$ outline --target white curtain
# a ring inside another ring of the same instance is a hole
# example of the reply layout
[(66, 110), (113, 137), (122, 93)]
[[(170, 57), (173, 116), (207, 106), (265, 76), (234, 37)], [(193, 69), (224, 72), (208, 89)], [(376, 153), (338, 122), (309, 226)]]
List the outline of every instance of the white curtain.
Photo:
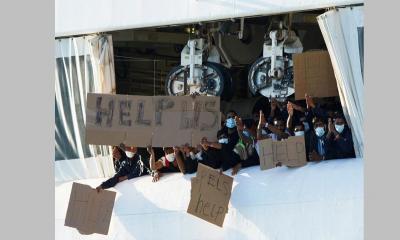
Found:
[(107, 177), (111, 176), (114, 172), (109, 146), (97, 146), (85, 144), (85, 135), (86, 97), (88, 92), (105, 93), (115, 93), (115, 81), (113, 55), (112, 39), (110, 35), (95, 35), (75, 38), (68, 38), (55, 40), (55, 59), (56, 63), (55, 74), (55, 181), (59, 182), (79, 179)]
[(363, 129), (363, 119), (364, 113), (363, 109), (364, 99), (363, 93), (364, 91), (363, 68), (363, 33), (364, 29), (363, 18), (363, 5), (356, 7), (350, 7), (335, 9), (327, 12), (317, 17), (318, 22), (328, 49), (335, 75), (340, 98), (341, 102), (347, 122), (352, 131), (355, 150), (357, 157), (363, 157), (363, 142), (364, 138)]

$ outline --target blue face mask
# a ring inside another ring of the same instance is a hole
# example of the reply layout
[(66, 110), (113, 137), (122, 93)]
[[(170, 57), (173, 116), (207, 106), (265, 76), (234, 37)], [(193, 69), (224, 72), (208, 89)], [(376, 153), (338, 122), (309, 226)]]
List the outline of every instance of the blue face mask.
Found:
[(317, 127), (315, 130), (315, 132), (318, 137), (322, 137), (324, 135), (325, 131), (323, 127)]
[(226, 121), (226, 126), (229, 128), (234, 128), (236, 125), (235, 120), (232, 118), (228, 118)]
[(339, 125), (335, 124), (335, 128), (336, 130), (339, 134), (343, 132), (344, 128), (344, 125)]

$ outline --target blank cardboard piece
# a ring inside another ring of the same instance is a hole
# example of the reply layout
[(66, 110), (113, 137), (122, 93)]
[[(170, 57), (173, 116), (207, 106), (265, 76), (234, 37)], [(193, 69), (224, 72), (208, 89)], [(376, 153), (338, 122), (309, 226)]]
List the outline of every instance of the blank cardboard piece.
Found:
[(259, 141), (258, 141), (260, 152), (259, 150), (260, 156), (259, 155), (260, 161), (260, 166), (261, 170), (266, 170), (274, 168), (276, 166), (276, 162), (274, 161), (273, 144), (273, 140), (271, 139), (264, 139)]
[(338, 96), (337, 84), (336, 81), (331, 61), (329, 55), (328, 51), (311, 51), (293, 55), (294, 84), (295, 86), (295, 99), (298, 100), (305, 99), (305, 93), (313, 97), (329, 97)]
[(228, 208), (229, 200), (230, 200), (233, 182), (233, 178), (224, 174), (219, 173), (219, 171), (199, 163), (196, 177), (191, 180), (192, 186), (191, 193), (191, 197), (187, 211), (188, 213), (207, 221), (220, 227), (222, 227)]
[(115, 192), (104, 190), (99, 193), (94, 189), (87, 185), (76, 183), (74, 182), (72, 186), (70, 198), (65, 221), (65, 226), (77, 228), (81, 234), (88, 234), (97, 233), (107, 235), (108, 233), (113, 208), (116, 195)]
[(289, 167), (299, 167), (303, 166), (307, 164), (306, 152), (305, 145), (305, 140), (304, 136), (292, 136), (294, 137), (290, 137), (286, 140), (287, 144), (288, 156), (287, 162), (283, 164)]

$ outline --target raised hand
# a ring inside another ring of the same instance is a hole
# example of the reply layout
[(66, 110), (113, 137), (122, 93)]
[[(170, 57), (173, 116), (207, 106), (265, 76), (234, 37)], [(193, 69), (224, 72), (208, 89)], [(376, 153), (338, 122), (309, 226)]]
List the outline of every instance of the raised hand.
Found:
[(290, 102), (288, 102), (287, 107), (288, 114), (291, 116), (293, 116), (294, 108), (293, 104)]
[(335, 128), (331, 118), (329, 118), (328, 121), (328, 132), (333, 133), (335, 133)]
[(205, 148), (209, 146), (209, 143), (206, 137), (204, 137), (201, 139), (201, 143), (200, 143), (203, 148)]
[(150, 155), (151, 154), (153, 153), (153, 149), (151, 145), (148, 145), (147, 147), (147, 151)]
[(190, 149), (189, 144), (186, 144), (182, 146), (181, 149), (185, 154), (189, 154), (190, 153)]
[(271, 107), (271, 111), (275, 111), (275, 110), (277, 107), (278, 103), (276, 99), (274, 98), (271, 99), (271, 105), (270, 103)]
[(175, 155), (179, 153), (180, 149), (178, 146), (174, 146), (173, 149)]
[(266, 121), (265, 118), (264, 114), (263, 114), (262, 110), (260, 110), (259, 115), (259, 122), (258, 126), (259, 128), (265, 126)]
[(309, 109), (311, 108), (315, 108), (315, 104), (312, 97), (310, 96), (306, 93), (305, 96), (307, 107)]
[(237, 116), (235, 116), (235, 120), (236, 124), (238, 130), (242, 131), (244, 129), (244, 125), (242, 119)]

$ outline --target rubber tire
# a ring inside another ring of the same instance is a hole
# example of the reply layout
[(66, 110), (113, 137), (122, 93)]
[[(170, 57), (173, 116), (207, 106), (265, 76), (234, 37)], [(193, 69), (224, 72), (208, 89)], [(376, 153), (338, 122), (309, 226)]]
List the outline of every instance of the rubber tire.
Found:
[(255, 92), (253, 87), (251, 86), (254, 86), (253, 82), (251, 78), (251, 73), (254, 72), (254, 68), (255, 68), (257, 64), (265, 59), (264, 57), (261, 57), (257, 59), (251, 66), (249, 70), (248, 77), (248, 86), (249, 90), (253, 96), (258, 96), (260, 95), (259, 91)]
[(220, 97), (221, 97), (221, 101), (222, 100), (228, 101), (231, 100), (234, 94), (234, 84), (232, 78), (232, 76), (229, 69), (222, 65), (217, 63), (211, 62), (207, 62), (207, 64), (214, 65), (215, 67), (220, 69), (220, 70), (223, 74), (224, 82), (224, 86), (223, 91)]
[(169, 73), (167, 74), (165, 82), (165, 95), (166, 95), (175, 96), (171, 94), (170, 95), (169, 86), (169, 82), (168, 82), (172, 74), (185, 67), (178, 65), (180, 66), (177, 66), (171, 69)]

